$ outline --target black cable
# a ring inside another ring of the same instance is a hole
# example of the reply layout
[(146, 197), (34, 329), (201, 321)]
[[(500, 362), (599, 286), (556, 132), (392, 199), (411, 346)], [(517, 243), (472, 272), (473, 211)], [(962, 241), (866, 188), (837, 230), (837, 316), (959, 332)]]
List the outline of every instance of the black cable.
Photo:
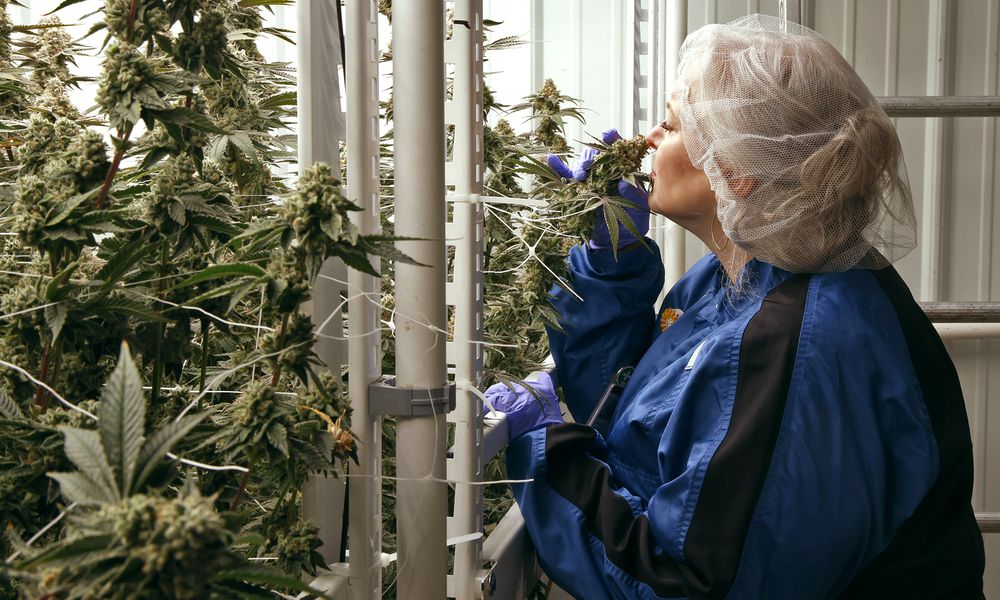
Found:
[(339, 39), (342, 63), (346, 70), (346, 47), (343, 20), (342, 0), (336, 0), (335, 4), (337, 9)]
[(342, 525), (339, 562), (343, 563), (347, 561), (348, 527), (349, 529), (349, 480), (346, 476), (346, 470), (345, 468), (344, 497), (344, 508), (342, 514)]

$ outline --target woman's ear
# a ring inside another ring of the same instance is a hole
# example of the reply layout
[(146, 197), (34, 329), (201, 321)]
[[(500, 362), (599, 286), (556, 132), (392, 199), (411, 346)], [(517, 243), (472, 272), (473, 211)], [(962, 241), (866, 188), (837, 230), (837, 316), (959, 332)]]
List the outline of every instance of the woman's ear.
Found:
[(729, 185), (732, 192), (741, 199), (745, 199), (754, 192), (758, 184), (756, 179), (749, 177), (740, 177), (730, 181)]

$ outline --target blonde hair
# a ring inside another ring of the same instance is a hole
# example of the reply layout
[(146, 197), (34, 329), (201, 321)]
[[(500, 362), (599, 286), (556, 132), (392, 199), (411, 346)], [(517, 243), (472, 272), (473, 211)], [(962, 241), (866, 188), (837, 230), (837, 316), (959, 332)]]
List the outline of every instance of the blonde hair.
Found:
[[(718, 198), (718, 219), (729, 238), (752, 255), (793, 272), (842, 271), (854, 267), (880, 268), (906, 254), (916, 243), (916, 224), (900, 143), (891, 122), (854, 70), (827, 41), (810, 29), (789, 23), (787, 33), (777, 19), (755, 15), (724, 25), (707, 26), (690, 35), (682, 48), (679, 103), (680, 128), (693, 165), (704, 170)], [(751, 179), (753, 186), (735, 186), (742, 179)]]

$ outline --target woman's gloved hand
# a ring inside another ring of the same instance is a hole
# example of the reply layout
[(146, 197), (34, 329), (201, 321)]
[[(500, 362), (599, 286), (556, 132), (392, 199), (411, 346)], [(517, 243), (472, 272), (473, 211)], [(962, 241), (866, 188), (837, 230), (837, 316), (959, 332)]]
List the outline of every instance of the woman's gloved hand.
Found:
[[(633, 222), (639, 234), (645, 235), (649, 228), (648, 195), (646, 191), (622, 180), (617, 183), (618, 195), (636, 206), (625, 207), (626, 212)], [(587, 146), (580, 157), (570, 168), (559, 156), (552, 154), (548, 155), (547, 164), (563, 178), (581, 181), (585, 179), (590, 168), (600, 152)], [(612, 242), (603, 211), (599, 207), (595, 227), (590, 242), (590, 248), (598, 250), (612, 249)], [(621, 227), (619, 230), (618, 249), (639, 241), (626, 227)], [(623, 138), (615, 128), (602, 132), (602, 140), (609, 145)]]
[(525, 380), (537, 394), (533, 394), (523, 386), (515, 384), (513, 389), (502, 383), (493, 384), (485, 392), (485, 396), (496, 411), (505, 413), (508, 430), (508, 439), (513, 439), (523, 434), (550, 424), (563, 422), (558, 399), (550, 376), (544, 372), (531, 375)]

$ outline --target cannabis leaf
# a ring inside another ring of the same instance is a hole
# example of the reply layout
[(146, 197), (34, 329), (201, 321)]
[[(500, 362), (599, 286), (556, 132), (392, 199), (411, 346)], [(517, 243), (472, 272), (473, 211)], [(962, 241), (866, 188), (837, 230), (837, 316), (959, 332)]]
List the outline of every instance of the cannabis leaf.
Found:
[(171, 447), (181, 439), (206, 417), (208, 413), (186, 416), (160, 429), (146, 440), (145, 434), (146, 403), (142, 387), (142, 379), (126, 344), (122, 343), (119, 361), (103, 391), (99, 411), (99, 431), (67, 427), (60, 428), (65, 440), (65, 454), (80, 471), (68, 473), (49, 473), (50, 477), (59, 482), (63, 493), (69, 500), (85, 506), (115, 503), (144, 489)]

